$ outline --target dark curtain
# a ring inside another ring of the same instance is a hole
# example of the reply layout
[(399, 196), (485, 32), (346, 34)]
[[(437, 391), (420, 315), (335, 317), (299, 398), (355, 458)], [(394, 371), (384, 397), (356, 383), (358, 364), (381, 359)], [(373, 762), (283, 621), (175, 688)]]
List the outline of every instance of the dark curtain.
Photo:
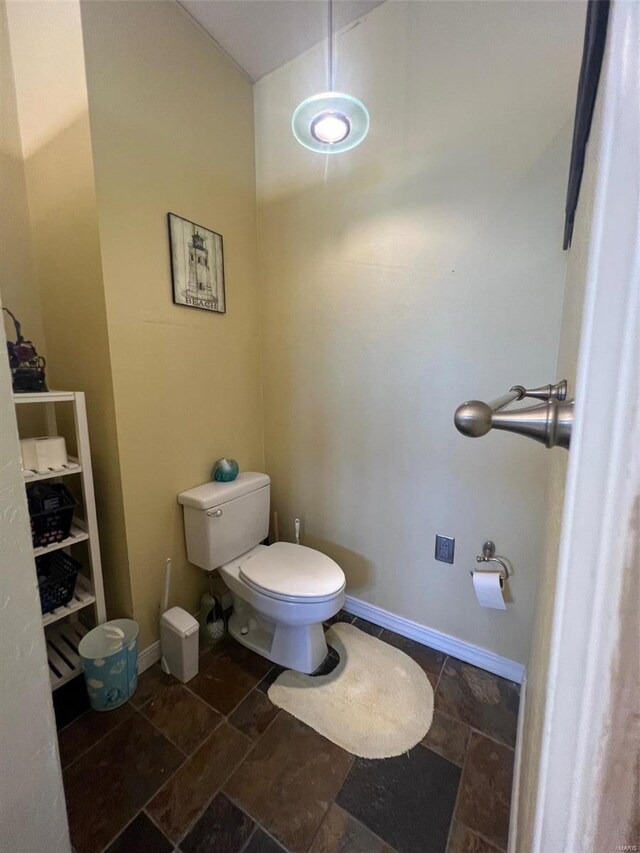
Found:
[(578, 201), (584, 165), (586, 146), (588, 141), (605, 47), (610, 0), (588, 0), (583, 54), (578, 89), (570, 167), (565, 212), (566, 210), (563, 245), (563, 249), (568, 249), (571, 244), (575, 213)]

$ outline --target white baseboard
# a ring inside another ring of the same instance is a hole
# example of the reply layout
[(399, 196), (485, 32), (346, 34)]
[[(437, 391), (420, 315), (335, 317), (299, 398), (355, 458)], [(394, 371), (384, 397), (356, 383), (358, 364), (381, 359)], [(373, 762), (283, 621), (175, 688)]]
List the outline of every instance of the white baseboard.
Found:
[(139, 653), (138, 658), (138, 674), (141, 674), (161, 659), (161, 650), (160, 641), (158, 640)]
[(351, 596), (346, 595), (344, 609), (351, 614), (361, 617), (390, 630), (485, 670), (520, 684), (523, 682), (526, 669), (524, 665), (499, 655), (491, 651), (422, 625)]
[(521, 684), (516, 743), (515, 748), (509, 828), (508, 853), (517, 853), (518, 811), (519, 807), (520, 785), (524, 731), (524, 724), (527, 680), (525, 675)]
[[(522, 685), (525, 675), (525, 666), (483, 648), (461, 640), (391, 613), (381, 608), (350, 596), (346, 596), (344, 608), (347, 612), (365, 619), (437, 650)], [(156, 641), (138, 654), (138, 673), (143, 673), (161, 659), (160, 641)], [(523, 707), (523, 699), (519, 708)]]

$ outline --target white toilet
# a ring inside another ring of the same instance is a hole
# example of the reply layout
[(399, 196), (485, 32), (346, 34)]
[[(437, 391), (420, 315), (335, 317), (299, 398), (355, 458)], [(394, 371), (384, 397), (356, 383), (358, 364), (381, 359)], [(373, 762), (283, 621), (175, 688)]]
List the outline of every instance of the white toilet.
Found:
[(341, 610), (345, 596), (345, 577), (341, 568), (330, 558), (311, 548), (283, 542), (267, 546), (260, 544), (268, 535), (270, 506), (270, 479), (266, 474), (245, 472), (231, 482), (209, 482), (181, 493), (177, 499), (183, 506), (188, 560), (208, 572), (218, 568), (232, 595), (233, 609), (228, 628), (233, 637), (248, 648), (285, 667), (308, 673), (316, 670), (326, 657), (327, 649), (322, 622)]

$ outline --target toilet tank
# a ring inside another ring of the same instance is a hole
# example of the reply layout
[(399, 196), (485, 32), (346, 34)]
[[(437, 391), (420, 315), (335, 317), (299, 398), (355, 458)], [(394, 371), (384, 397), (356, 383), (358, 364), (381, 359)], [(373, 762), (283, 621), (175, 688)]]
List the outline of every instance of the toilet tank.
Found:
[(269, 528), (270, 479), (265, 473), (243, 472), (232, 482), (209, 482), (178, 494), (178, 501), (183, 507), (187, 554), (190, 562), (206, 570), (211, 571), (249, 551), (267, 537)]

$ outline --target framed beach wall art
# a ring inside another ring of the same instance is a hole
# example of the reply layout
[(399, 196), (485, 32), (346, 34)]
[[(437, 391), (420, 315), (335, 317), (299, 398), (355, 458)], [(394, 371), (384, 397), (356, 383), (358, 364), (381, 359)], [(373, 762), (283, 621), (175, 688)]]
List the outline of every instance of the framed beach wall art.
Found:
[(223, 239), (220, 234), (174, 214), (168, 213), (173, 299), (174, 304), (225, 314), (226, 309), (223, 248)]

